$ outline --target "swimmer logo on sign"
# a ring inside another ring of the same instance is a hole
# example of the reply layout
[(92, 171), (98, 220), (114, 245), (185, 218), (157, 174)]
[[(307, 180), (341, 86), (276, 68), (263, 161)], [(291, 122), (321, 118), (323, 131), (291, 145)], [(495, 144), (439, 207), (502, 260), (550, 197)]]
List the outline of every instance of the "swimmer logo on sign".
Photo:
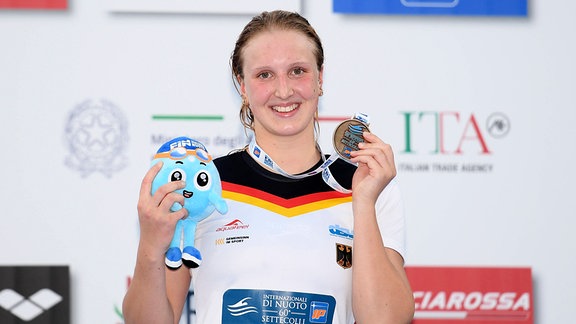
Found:
[(332, 323), (336, 304), (336, 300), (332, 296), (299, 292), (283, 291), (240, 289), (229, 289), (224, 293), (222, 311), (222, 324), (232, 324), (277, 323), (292, 324), (325, 323)]

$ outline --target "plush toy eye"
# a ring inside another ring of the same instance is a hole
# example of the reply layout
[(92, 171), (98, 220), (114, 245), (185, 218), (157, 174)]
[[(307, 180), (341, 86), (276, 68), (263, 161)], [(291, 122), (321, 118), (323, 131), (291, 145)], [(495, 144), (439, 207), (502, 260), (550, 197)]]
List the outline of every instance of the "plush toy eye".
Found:
[(184, 170), (180, 169), (175, 169), (171, 171), (169, 175), (169, 180), (170, 182), (177, 181), (185, 181), (186, 179), (186, 174)]
[(195, 186), (198, 190), (205, 191), (210, 189), (211, 185), (211, 181), (210, 177), (208, 173), (204, 171), (200, 171), (196, 174), (195, 179)]

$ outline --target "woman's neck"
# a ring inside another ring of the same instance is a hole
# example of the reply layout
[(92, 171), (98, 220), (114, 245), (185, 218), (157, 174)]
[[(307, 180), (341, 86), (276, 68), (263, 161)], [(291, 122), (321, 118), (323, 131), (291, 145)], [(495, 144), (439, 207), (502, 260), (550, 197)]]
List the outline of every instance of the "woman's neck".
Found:
[(270, 137), (260, 138), (256, 135), (256, 142), (273, 160), (281, 169), (291, 174), (298, 174), (308, 170), (318, 163), (321, 157), (320, 153), (317, 147), (314, 137), (302, 136), (294, 137)]

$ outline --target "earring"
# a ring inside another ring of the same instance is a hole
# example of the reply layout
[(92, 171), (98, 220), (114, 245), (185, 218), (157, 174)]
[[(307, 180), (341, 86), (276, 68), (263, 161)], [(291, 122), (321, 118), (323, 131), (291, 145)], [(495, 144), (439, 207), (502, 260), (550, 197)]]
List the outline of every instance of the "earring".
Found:
[(320, 89), (319, 96), (323, 96), (323, 90), (321, 86)]

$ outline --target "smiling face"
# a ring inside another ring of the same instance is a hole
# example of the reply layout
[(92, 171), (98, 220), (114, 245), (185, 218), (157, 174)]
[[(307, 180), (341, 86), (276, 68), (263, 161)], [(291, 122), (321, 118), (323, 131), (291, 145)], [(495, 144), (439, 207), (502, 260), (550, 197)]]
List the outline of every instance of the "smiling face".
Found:
[(213, 163), (199, 160), (196, 155), (188, 154), (183, 158), (176, 160), (172, 158), (158, 158), (153, 160), (153, 163), (160, 161), (164, 163), (161, 170), (155, 178), (152, 184), (152, 194), (163, 184), (174, 181), (186, 181), (185, 188), (175, 191), (185, 196), (185, 201), (184, 208), (188, 209), (190, 215), (195, 216), (200, 216), (211, 213), (212, 210), (210, 196), (212, 190), (219, 194), (221, 193), (220, 179), (217, 171)]
[[(159, 187), (169, 182), (178, 181), (184, 181), (186, 184), (185, 188), (176, 191), (184, 196), (184, 206), (189, 212), (189, 219), (195, 221), (203, 219), (214, 211), (215, 208), (222, 212), (226, 210), (225, 202), (221, 199), (222, 188), (218, 171), (210, 156), (202, 144), (192, 139), (184, 137), (178, 137), (166, 143), (159, 149), (152, 162), (154, 164), (162, 160), (164, 164), (152, 182), (151, 194), (155, 194)], [(178, 210), (183, 207), (178, 203), (176, 203), (171, 207), (172, 211)]]
[(254, 118), (254, 130), (257, 135), (292, 136), (304, 133), (314, 135), (314, 119), (317, 112), (318, 100), (322, 83), (322, 71), (317, 68), (316, 46), (308, 37), (299, 31), (280, 29), (273, 29), (261, 32), (250, 39), (242, 51), (243, 65), (242, 64), (243, 78), (239, 80), (241, 94), (247, 98)]

